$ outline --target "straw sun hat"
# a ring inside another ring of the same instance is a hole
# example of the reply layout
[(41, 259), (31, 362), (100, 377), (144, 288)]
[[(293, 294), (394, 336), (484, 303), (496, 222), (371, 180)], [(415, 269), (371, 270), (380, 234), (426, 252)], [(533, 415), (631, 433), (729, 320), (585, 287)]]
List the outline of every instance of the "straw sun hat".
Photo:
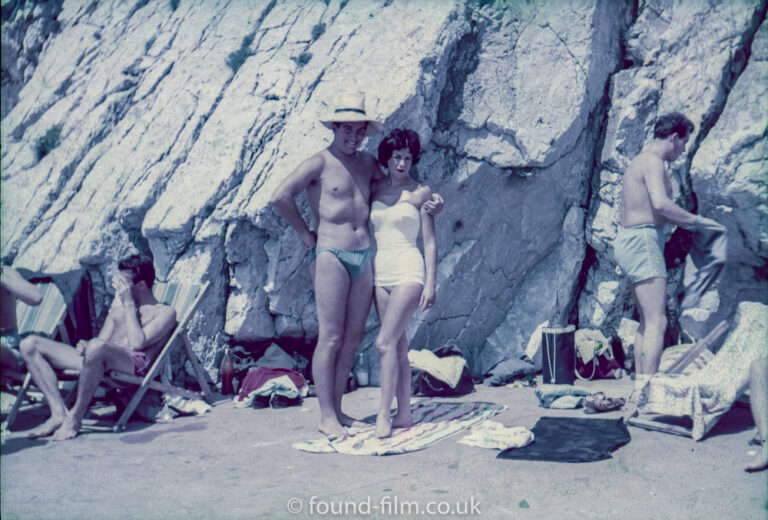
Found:
[(319, 120), (323, 125), (332, 130), (332, 123), (353, 122), (368, 122), (366, 136), (375, 135), (382, 132), (383, 128), (382, 124), (366, 115), (365, 108), (365, 97), (363, 93), (359, 92), (347, 92), (339, 95), (335, 108), (331, 112), (328, 116)]

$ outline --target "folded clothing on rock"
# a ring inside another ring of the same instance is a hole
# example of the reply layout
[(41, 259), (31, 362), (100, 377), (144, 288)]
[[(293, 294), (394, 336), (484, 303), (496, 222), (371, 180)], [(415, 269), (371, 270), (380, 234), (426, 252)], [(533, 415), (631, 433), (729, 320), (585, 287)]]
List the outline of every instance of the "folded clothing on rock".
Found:
[(545, 408), (564, 409), (572, 409), (581, 407), (583, 403), (585, 396), (589, 395), (588, 391), (571, 385), (561, 384), (543, 384), (535, 389), (535, 393), (539, 401), (540, 406)]
[(474, 390), (474, 383), (466, 361), (460, 349), (454, 345), (447, 345), (437, 349), (433, 352), (428, 350), (413, 350), (408, 352), (409, 361), (412, 368), (411, 387), (411, 395), (438, 396), (451, 396), (468, 394)]
[(483, 384), (487, 386), (502, 386), (518, 378), (521, 378), (527, 375), (534, 374), (536, 371), (534, 364), (526, 360), (513, 358), (500, 362), (491, 369), (484, 379)]
[(250, 369), (240, 386), (238, 394), (234, 399), (234, 406), (240, 408), (253, 407), (256, 397), (267, 397), (272, 403), (273, 395), (282, 396), (290, 400), (295, 400), (306, 396), (308, 392), (308, 386), (303, 376), (296, 371), (284, 368), (270, 367), (257, 367)]

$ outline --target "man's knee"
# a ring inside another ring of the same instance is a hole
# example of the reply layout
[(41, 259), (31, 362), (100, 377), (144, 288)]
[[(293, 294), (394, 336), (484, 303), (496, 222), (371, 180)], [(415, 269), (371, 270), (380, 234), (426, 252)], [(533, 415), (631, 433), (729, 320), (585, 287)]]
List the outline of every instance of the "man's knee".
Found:
[(333, 331), (334, 332), (328, 332), (320, 333), (318, 337), (318, 341), (317, 348), (330, 351), (335, 353), (339, 351), (342, 345), (344, 337), (342, 333), (337, 332)]
[(84, 355), (86, 361), (99, 359), (103, 358), (104, 352), (104, 347), (106, 344), (106, 342), (100, 338), (95, 338), (87, 342)]
[(663, 314), (657, 314), (655, 315), (651, 315), (646, 318), (645, 328), (644, 332), (646, 337), (655, 336), (659, 334), (663, 334), (666, 329), (667, 325), (667, 317)]
[(24, 360), (27, 361), (39, 351), (39, 347), (41, 338), (35, 335), (29, 335), (22, 339), (19, 345), (19, 350)]

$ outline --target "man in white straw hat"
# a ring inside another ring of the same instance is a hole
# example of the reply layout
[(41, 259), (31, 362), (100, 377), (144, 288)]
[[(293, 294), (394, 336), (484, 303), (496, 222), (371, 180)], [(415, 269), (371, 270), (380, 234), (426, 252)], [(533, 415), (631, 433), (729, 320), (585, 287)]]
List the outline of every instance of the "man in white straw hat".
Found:
[[(276, 211), (300, 236), (309, 251), (319, 327), (318, 340), (312, 363), (312, 371), (321, 413), (319, 430), (332, 438), (345, 434), (344, 426), (350, 426), (354, 420), (341, 411), (341, 401), (357, 348), (362, 340), (372, 298), (373, 282), (371, 260), (373, 251), (368, 226), (371, 181), (382, 175), (377, 161), (372, 155), (358, 150), (364, 138), (381, 132), (383, 125), (366, 114), (363, 94), (358, 92), (340, 94), (335, 111), (320, 122), (333, 131), (333, 143), (303, 162), (280, 184), (273, 194), (271, 201)], [(304, 189), (317, 225), (316, 231), (311, 229), (301, 216), (294, 198)], [(440, 199), (430, 205), (433, 211), (443, 207)]]

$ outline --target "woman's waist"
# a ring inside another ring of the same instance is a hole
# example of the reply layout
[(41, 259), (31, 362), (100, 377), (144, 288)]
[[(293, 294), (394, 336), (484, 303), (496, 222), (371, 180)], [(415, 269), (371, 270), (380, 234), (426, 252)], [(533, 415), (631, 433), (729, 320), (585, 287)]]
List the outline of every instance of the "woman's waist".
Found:
[(396, 252), (400, 252), (405, 253), (414, 251), (420, 254), (420, 250), (416, 244), (405, 240), (400, 241), (376, 241), (376, 250), (379, 252), (385, 252), (389, 253)]

